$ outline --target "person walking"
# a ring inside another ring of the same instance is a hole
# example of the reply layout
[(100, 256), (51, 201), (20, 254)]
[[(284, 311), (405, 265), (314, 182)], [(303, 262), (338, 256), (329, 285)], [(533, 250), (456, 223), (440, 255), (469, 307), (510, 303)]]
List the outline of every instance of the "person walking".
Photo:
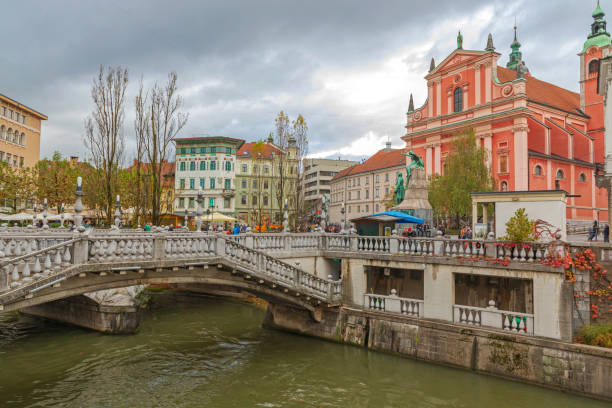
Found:
[(610, 242), (609, 237), (609, 233), (610, 233), (609, 229), (609, 225), (607, 223), (604, 227), (603, 232), (603, 239), (605, 243), (609, 243)]

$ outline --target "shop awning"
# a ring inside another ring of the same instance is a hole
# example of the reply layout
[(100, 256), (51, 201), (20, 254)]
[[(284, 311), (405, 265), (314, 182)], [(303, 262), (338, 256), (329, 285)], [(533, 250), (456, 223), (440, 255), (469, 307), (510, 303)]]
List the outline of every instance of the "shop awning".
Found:
[(386, 222), (407, 223), (424, 224), (424, 220), (404, 213), (399, 211), (386, 211), (349, 220), (352, 222), (366, 221), (375, 222)]

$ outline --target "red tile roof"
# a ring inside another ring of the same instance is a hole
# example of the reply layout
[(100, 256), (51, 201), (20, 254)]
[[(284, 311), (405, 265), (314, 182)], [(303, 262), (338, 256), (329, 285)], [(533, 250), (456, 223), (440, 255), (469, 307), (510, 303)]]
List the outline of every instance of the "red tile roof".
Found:
[[(162, 166), (161, 172), (162, 178), (162, 185), (174, 185), (175, 166), (175, 162), (164, 162)], [(141, 171), (145, 174), (151, 171), (151, 165), (148, 163), (141, 163)], [(132, 165), (126, 170), (130, 170), (136, 169), (136, 159), (134, 159)]]
[[(580, 94), (568, 90), (538, 79), (529, 74), (524, 77), (527, 79), (526, 89), (528, 100), (534, 102), (554, 107), (565, 111), (585, 115), (580, 110)], [(506, 82), (516, 80), (516, 71), (497, 66), (497, 76), (500, 82)]]
[(362, 173), (394, 167), (400, 166), (406, 164), (406, 157), (402, 155), (403, 149), (389, 150), (391, 151), (380, 150), (363, 163), (357, 164), (342, 170), (332, 179), (335, 180), (345, 176), (356, 175)]
[[(257, 142), (245, 142), (240, 148), (237, 152), (237, 158), (249, 158), (253, 156), (253, 149)], [(263, 158), (271, 158), (273, 153), (278, 155), (283, 154), (282, 150), (273, 144), (269, 143), (263, 143), (263, 148), (261, 153), (262, 153)]]

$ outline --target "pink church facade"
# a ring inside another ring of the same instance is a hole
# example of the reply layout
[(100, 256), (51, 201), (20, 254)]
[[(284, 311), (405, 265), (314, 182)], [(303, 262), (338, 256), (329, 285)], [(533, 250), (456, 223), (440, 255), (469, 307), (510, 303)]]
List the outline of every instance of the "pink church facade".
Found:
[(424, 159), (426, 175), (444, 174), (444, 164), (454, 138), (470, 129), (474, 130), (478, 141), (489, 153), (489, 163), (499, 191), (566, 190), (569, 194), (567, 216), (568, 220), (607, 220), (607, 191), (596, 187), (595, 174), (603, 168), (604, 150), (603, 98), (597, 94), (597, 82), (599, 59), (608, 56), (612, 47), (609, 34), (605, 31), (603, 12), (599, 7), (593, 14), (595, 21), (582, 51), (578, 54), (580, 59), (580, 93), (576, 93), (536, 78), (528, 72), (519, 50), (520, 46), (515, 36), (509, 61), (505, 67), (499, 66), (500, 54), (496, 52), (490, 35), (485, 51), (463, 50), (462, 37), (458, 36), (458, 47), (436, 67), (433, 61), (427, 77), (428, 98), (421, 107), (414, 109), (412, 101), (407, 114), (407, 133), (402, 138), (406, 144), (406, 150), (412, 150)]

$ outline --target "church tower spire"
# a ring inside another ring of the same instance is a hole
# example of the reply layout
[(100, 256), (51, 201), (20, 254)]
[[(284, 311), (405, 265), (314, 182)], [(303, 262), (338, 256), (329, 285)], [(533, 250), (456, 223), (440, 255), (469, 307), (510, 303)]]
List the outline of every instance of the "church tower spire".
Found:
[(594, 21), (591, 25), (591, 33), (588, 35), (587, 40), (584, 45), (583, 52), (592, 46), (596, 46), (600, 47), (612, 44), (610, 33), (606, 31), (607, 27), (607, 23), (605, 19), (605, 13), (601, 8), (599, 0), (598, 0), (596, 8), (592, 15)]
[(514, 39), (510, 46), (512, 50), (510, 54), (510, 58), (507, 64), (507, 68), (517, 71), (519, 70), (519, 67), (523, 66), (528, 73), (527, 67), (524, 67), (524, 63), (522, 59), (522, 53), (520, 50), (521, 45), (517, 38), (517, 27), (515, 24), (514, 29)]

